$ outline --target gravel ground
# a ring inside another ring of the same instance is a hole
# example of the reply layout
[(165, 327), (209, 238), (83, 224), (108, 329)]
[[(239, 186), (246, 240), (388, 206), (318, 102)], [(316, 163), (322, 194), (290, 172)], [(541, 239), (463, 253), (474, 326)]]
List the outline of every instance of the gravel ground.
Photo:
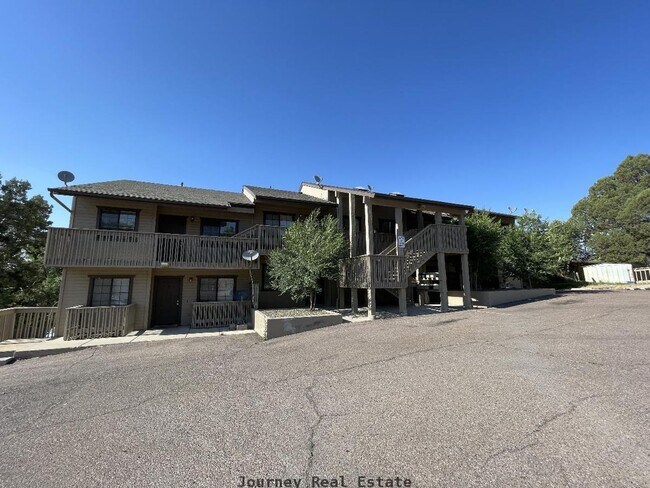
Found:
[(272, 318), (293, 317), (301, 317), (310, 316), (327, 315), (336, 313), (330, 310), (320, 309), (316, 309), (312, 310), (308, 308), (297, 308), (293, 309), (266, 309), (262, 312), (267, 316)]
[(329, 477), (344, 476), (348, 487), (358, 487), (357, 476), (410, 478), (413, 486), (503, 487), (518, 486), (650, 487), (650, 293), (646, 291), (608, 292), (575, 292), (552, 299), (512, 307), (346, 324), (264, 342), (253, 335), (145, 343), (108, 347), (22, 361), (0, 368), (0, 437), (3, 446), (0, 467), (0, 486), (194, 486), (237, 487), (241, 476), (253, 478), (301, 478), (301, 487), (310, 486), (311, 476)]

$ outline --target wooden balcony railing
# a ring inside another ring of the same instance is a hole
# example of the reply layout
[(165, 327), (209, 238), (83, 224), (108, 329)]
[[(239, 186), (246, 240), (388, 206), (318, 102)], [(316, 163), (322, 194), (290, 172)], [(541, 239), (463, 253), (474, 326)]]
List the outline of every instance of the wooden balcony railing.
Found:
[(47, 338), (54, 337), (56, 322), (57, 307), (14, 307), (0, 310), (0, 341), (10, 339)]
[[(262, 254), (268, 254), (271, 250), (281, 246), (285, 228), (272, 226), (255, 226), (233, 237), (218, 237), (89, 229), (49, 228), (45, 253), (45, 265), (53, 267), (109, 267), (154, 268), (160, 267), (189, 268), (238, 269), (251, 267), (250, 263), (242, 259), (242, 253), (247, 250), (256, 249)], [(252, 264), (252, 268), (259, 268), (259, 260)]]
[(233, 328), (250, 323), (252, 314), (252, 303), (249, 299), (245, 301), (196, 302), (193, 303), (191, 328), (204, 328), (227, 327)]
[(237, 238), (246, 238), (257, 239), (259, 243), (255, 249), (263, 255), (268, 255), (273, 250), (282, 246), (282, 239), (288, 227), (264, 225), (258, 225), (253, 226), (234, 236)]
[(340, 278), (341, 286), (353, 288), (399, 288), (407, 285), (407, 276), (404, 271), (404, 265), (405, 261), (403, 257), (394, 255), (366, 255), (357, 257), (344, 259), (341, 264), (341, 276)]
[(465, 225), (445, 224), (440, 224), (440, 242), (435, 243), (437, 252), (454, 253), (468, 253), (467, 236), (467, 228)]
[(79, 306), (71, 307), (66, 309), (66, 320), (65, 325), (64, 340), (73, 340), (123, 336), (132, 331), (134, 326), (135, 316), (135, 304), (131, 304), (124, 306), (107, 306), (91, 307)]

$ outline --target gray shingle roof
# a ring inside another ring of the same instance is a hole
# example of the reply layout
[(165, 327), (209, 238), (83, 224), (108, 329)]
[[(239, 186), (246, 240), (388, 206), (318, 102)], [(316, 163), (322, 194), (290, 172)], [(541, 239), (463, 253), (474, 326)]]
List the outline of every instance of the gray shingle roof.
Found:
[(263, 198), (310, 203), (315, 203), (323, 205), (335, 205), (334, 203), (310, 195), (306, 195), (299, 192), (269, 188), (246, 185), (243, 187), (247, 189), (257, 198)]
[(65, 195), (82, 195), (121, 198), (145, 201), (179, 203), (206, 206), (228, 207), (232, 205), (241, 205), (252, 206), (251, 201), (242, 193), (238, 193), (181, 186), (136, 181), (132, 180), (116, 180), (112, 181), (74, 185), (66, 187), (49, 188), (53, 193)]

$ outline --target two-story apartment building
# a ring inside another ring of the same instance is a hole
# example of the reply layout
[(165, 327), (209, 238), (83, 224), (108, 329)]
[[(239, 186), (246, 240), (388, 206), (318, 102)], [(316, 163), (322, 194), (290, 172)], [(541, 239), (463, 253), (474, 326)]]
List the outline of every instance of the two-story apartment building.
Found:
[[(305, 194), (247, 186), (238, 193), (124, 180), (49, 189), (52, 195), (72, 196), (69, 228), (51, 228), (48, 233), (45, 265), (63, 268), (59, 305), (57, 334), (70, 338), (111, 333), (115, 328), (112, 323), (119, 322), (121, 330), (154, 328), (178, 325), (234, 325), (249, 322), (252, 303), (250, 276), (260, 289), (256, 299), (262, 307), (292, 305), (291, 301), (271, 290), (263, 276), (265, 256), (280, 245), (284, 229), (295, 220), (317, 208), (334, 207), (328, 202)], [(251, 264), (242, 258), (243, 251), (257, 249), (262, 257)]]
[[(247, 186), (239, 193), (125, 180), (51, 188), (51, 196), (72, 196), (69, 227), (49, 229), (45, 265), (63, 268), (58, 314), (57, 335), (73, 338), (122, 334), (132, 330), (183, 325), (196, 327), (245, 326), (251, 322), (252, 307), (274, 308), (294, 305), (291, 300), (270, 289), (266, 272), (266, 259), (270, 251), (281, 246), (285, 228), (317, 208), (336, 216), (350, 243), (349, 258), (342, 262), (341, 283), (324, 283), (323, 304), (355, 309), (366, 304), (370, 318), (375, 314), (377, 299), (396, 303), (405, 315), (408, 302), (439, 302), (443, 312), (448, 306), (448, 286), (464, 291), (464, 307), (471, 307), (465, 217), (474, 207), (367, 190), (303, 183), (298, 192)], [(261, 257), (251, 263), (242, 258), (246, 250), (257, 250)]]

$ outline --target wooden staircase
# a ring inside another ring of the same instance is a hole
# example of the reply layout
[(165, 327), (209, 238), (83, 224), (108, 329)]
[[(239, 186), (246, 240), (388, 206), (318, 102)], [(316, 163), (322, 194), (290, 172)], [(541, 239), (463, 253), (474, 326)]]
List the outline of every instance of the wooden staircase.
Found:
[(408, 286), (410, 276), (438, 252), (467, 253), (466, 234), (466, 227), (450, 224), (431, 224), (420, 230), (410, 230), (404, 234), (407, 239), (402, 253), (399, 257), (395, 252), (395, 245), (389, 246), (378, 254), (359, 256), (343, 259), (342, 266), (341, 286), (352, 288), (370, 288), (398, 289)]

